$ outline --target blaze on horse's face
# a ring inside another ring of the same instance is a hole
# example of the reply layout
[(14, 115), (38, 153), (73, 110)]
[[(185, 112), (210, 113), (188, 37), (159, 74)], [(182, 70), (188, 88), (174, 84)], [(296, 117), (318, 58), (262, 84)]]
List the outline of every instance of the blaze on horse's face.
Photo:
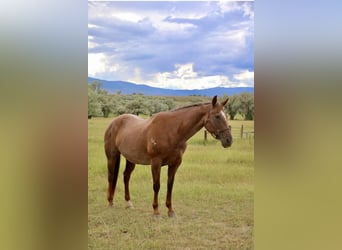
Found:
[(212, 105), (208, 115), (207, 121), (206, 119), (205, 123), (205, 127), (207, 131), (211, 133), (214, 138), (220, 140), (223, 147), (226, 148), (231, 146), (233, 141), (232, 138), (231, 131), (231, 127), (229, 126), (228, 125), (226, 116), (223, 110), (223, 107), (227, 104), (228, 100), (229, 99), (227, 99), (221, 103), (217, 103), (217, 96), (215, 96), (212, 100)]

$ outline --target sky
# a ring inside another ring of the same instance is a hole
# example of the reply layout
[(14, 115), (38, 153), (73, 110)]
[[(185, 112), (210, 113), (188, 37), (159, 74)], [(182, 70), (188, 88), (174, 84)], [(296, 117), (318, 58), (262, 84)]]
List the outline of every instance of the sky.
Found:
[(98, 2), (88, 1), (88, 76), (110, 81), (126, 81), (158, 87), (172, 89), (200, 89), (216, 87), (254, 87), (254, 1), (205, 1), (193, 2), (176, 1), (146, 2), (142, 1), (136, 2), (118, 2), (102, 1)]

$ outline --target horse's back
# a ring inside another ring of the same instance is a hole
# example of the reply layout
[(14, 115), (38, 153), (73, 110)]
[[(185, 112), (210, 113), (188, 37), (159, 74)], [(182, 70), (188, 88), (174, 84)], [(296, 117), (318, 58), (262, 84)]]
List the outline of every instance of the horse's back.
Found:
[(145, 126), (146, 122), (146, 120), (135, 115), (129, 114), (124, 114), (119, 116), (114, 119), (113, 120), (108, 127), (105, 132), (105, 141), (108, 140), (112, 140), (119, 136), (125, 137), (126, 136), (133, 133), (140, 133)]

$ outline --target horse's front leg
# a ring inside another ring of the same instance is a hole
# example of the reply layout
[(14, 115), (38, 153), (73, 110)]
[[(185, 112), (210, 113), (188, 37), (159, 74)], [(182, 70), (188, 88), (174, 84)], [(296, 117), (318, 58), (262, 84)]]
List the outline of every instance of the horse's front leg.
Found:
[(180, 164), (181, 163), (174, 165), (169, 165), (168, 168), (168, 176), (167, 189), (166, 206), (169, 210), (168, 211), (168, 216), (171, 217), (175, 217), (176, 215), (172, 207), (172, 192), (175, 175), (176, 172)]
[(159, 216), (158, 203), (158, 195), (160, 188), (160, 181), (161, 163), (158, 161), (152, 161), (151, 169), (152, 171), (153, 183), (154, 197), (152, 207), (153, 205), (154, 212), (154, 216), (157, 217)]

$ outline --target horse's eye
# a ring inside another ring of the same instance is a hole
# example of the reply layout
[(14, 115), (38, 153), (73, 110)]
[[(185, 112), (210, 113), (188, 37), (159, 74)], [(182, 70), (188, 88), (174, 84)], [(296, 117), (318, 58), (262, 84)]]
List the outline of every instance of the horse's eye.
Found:
[(216, 120), (217, 119), (220, 119), (220, 116), (219, 115), (215, 115)]

